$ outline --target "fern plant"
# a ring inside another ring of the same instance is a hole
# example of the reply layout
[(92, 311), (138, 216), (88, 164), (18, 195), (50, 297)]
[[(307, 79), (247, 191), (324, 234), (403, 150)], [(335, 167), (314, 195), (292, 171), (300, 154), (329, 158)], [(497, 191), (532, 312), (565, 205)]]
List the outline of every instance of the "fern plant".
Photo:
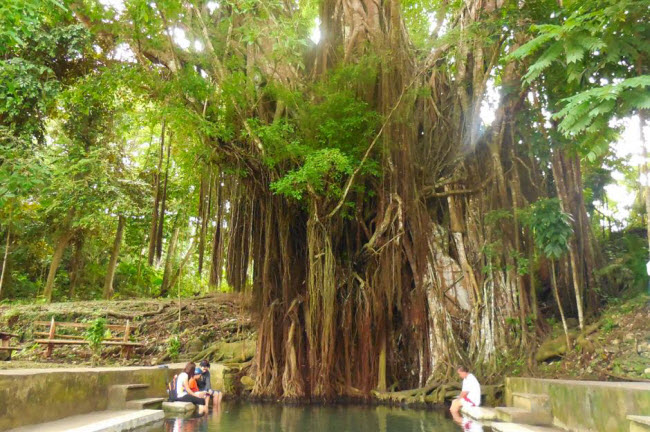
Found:
[(178, 335), (174, 335), (167, 340), (167, 355), (173, 360), (174, 360), (179, 356), (181, 344)]
[(560, 203), (558, 199), (541, 199), (534, 203), (531, 207), (523, 222), (532, 230), (535, 244), (538, 250), (540, 250), (550, 262), (551, 266), (551, 280), (553, 292), (561, 317), (565, 335), (567, 350), (571, 345), (567, 322), (561, 302), (556, 279), (555, 262), (563, 256), (569, 249), (569, 239), (573, 232), (570, 215), (562, 211)]
[(106, 337), (107, 329), (106, 324), (106, 320), (103, 318), (97, 318), (92, 324), (86, 331), (84, 337), (89, 343), (91, 349), (93, 353), (92, 363), (94, 367), (96, 361), (101, 357), (102, 344)]
[[(556, 23), (531, 26), (531, 31), (538, 35), (510, 54), (509, 59), (533, 58), (524, 79), (524, 86), (537, 82), (544, 82), (553, 74), (565, 82), (569, 95), (562, 100), (554, 118), (559, 121), (559, 130), (567, 136), (585, 133), (597, 134), (608, 127), (609, 120), (615, 116), (622, 117), (643, 109), (650, 109), (650, 78), (643, 66), (648, 54), (648, 35), (650, 31), (650, 21), (646, 18), (650, 0), (601, 0), (585, 2), (570, 2), (555, 18)], [(595, 159), (595, 153), (588, 158)]]

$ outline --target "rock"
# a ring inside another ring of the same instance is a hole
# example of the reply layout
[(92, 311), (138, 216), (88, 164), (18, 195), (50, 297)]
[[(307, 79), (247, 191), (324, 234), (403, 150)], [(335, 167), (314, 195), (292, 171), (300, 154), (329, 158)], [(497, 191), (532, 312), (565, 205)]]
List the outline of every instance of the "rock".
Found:
[(233, 342), (220, 341), (211, 345), (192, 357), (197, 361), (206, 358), (211, 360), (211, 361), (223, 363), (240, 363), (248, 361), (254, 357), (256, 348), (256, 341), (247, 339)]
[(194, 353), (199, 352), (203, 350), (203, 342), (198, 338), (193, 338), (188, 342), (187, 347), (187, 351), (190, 352)]
[(241, 377), (240, 381), (244, 388), (248, 390), (252, 390), (253, 386), (254, 386), (255, 382), (250, 376), (246, 375), (245, 375)]
[(162, 407), (165, 412), (176, 413), (192, 413), (195, 409), (195, 405), (190, 402), (182, 402), (176, 401), (178, 402), (163, 402)]
[(635, 338), (634, 334), (630, 333), (629, 333), (625, 335), (625, 339), (628, 340), (633, 340)]
[(650, 368), (646, 368), (644, 371), (645, 376), (646, 375), (650, 375)]
[(542, 362), (557, 357), (559, 357), (566, 353), (566, 345), (564, 335), (560, 336), (560, 337), (550, 340), (545, 341), (539, 348), (536, 354), (535, 358), (538, 362)]
[(230, 342), (220, 342), (219, 353), (222, 357), (220, 360), (224, 362), (244, 362), (250, 360), (254, 357), (256, 349), (256, 345), (255, 341), (247, 340), (240, 340), (242, 341)]
[(615, 339), (611, 341), (611, 344), (614, 345), (619, 345), (620, 341), (617, 339)]

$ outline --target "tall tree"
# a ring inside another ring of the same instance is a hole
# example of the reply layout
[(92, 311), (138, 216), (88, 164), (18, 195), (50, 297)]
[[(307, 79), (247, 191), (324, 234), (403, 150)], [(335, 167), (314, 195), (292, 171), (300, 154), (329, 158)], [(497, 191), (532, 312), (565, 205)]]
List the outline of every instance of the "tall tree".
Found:
[(104, 283), (103, 296), (106, 299), (110, 299), (113, 293), (113, 281), (121, 244), (125, 223), (126, 225), (126, 218), (122, 215), (118, 215), (118, 223), (116, 231), (115, 238), (110, 258)]
[(165, 128), (166, 124), (164, 120), (162, 123), (160, 139), (160, 147), (157, 168), (153, 175), (153, 181), (154, 199), (152, 213), (151, 227), (149, 237), (148, 262), (151, 266), (154, 262), (158, 240), (159, 211), (161, 194), (160, 182), (162, 174), (162, 166), (164, 153), (165, 137)]

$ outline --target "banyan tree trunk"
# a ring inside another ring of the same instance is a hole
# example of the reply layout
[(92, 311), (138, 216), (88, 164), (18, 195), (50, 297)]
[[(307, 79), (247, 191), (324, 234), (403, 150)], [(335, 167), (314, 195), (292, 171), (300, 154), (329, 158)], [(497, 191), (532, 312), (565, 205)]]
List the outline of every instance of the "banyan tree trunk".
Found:
[(222, 188), (220, 175), (218, 175), (215, 180), (217, 213), (216, 216), (216, 224), (212, 244), (211, 264), (209, 282), (211, 286), (218, 287), (221, 281), (223, 266), (223, 245), (222, 234), (223, 216), (222, 212), (224, 204), (222, 198)]
[[(457, 87), (435, 70), (422, 73), (409, 46), (397, 1), (359, 1), (340, 3), (333, 0), (321, 2), (321, 40), (314, 70), (317, 79), (331, 68), (359, 57), (367, 50), (390, 54), (391, 61), (380, 64), (376, 85), (357, 90), (386, 119), (377, 142), (384, 150), (379, 157), (385, 174), (379, 181), (351, 178), (376, 192), (376, 199), (361, 198), (354, 220), (341, 218), (336, 203), (312, 194), (306, 209), (293, 209), (277, 198), (262, 198), (258, 193), (251, 209), (248, 199), (240, 196), (233, 201), (232, 235), (227, 272), (230, 284), (241, 288), (243, 246), (236, 243), (247, 238), (245, 228), (252, 217), (253, 290), (261, 316), (256, 359), (257, 376), (254, 395), (328, 400), (338, 395), (367, 395), (375, 388), (383, 390), (393, 383), (387, 381), (397, 376), (403, 384), (416, 386), (453, 372), (455, 362), (471, 356), (488, 362), (514, 338), (505, 328), (507, 318), (519, 319), (519, 340), (527, 301), (523, 279), (506, 267), (515, 265), (511, 252), (523, 250), (517, 235), (486, 258), (481, 250), (499, 234), (482, 224), (486, 213), (503, 208), (510, 213), (525, 200), (509, 187), (520, 179), (510, 173), (511, 118), (521, 100), (517, 94), (510, 96), (496, 119), (487, 153), (471, 150), (464, 168), (465, 181), (437, 184), (442, 177), (460, 177), (449, 168), (451, 161), (482, 142), (476, 124), (481, 99), (499, 46), (474, 40), (461, 46), (463, 83)], [(457, 127), (440, 117), (440, 93), (457, 94), (456, 103), (445, 108), (462, 120)], [(470, 2), (460, 18), (468, 27), (483, 13), (480, 2)], [(411, 88), (428, 87), (433, 82), (431, 97), (419, 99), (407, 95)], [(284, 223), (301, 226), (287, 244)], [(298, 283), (295, 268), (306, 268), (305, 284)], [(505, 77), (518, 86), (515, 69)], [(410, 119), (407, 123), (391, 120), (392, 115)], [(493, 188), (481, 185), (493, 175)], [(405, 360), (403, 352), (413, 352), (413, 360)], [(302, 241), (307, 245), (306, 251), (294, 246)], [(426, 130), (427, 143), (417, 131)], [(442, 216), (430, 208), (442, 208)]]

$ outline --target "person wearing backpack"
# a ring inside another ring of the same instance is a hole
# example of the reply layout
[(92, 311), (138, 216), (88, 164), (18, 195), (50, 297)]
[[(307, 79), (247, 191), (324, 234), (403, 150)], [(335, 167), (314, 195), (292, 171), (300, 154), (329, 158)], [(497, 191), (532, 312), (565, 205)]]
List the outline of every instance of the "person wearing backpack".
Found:
[(195, 363), (189, 361), (186, 365), (182, 373), (179, 374), (175, 381), (175, 392), (176, 394), (175, 401), (188, 402), (194, 403), (198, 408), (198, 413), (200, 414), (207, 413), (209, 408), (209, 402), (210, 396), (206, 394), (193, 391), (190, 386), (189, 379), (193, 377), (196, 369)]
[(167, 384), (167, 388), (168, 400), (170, 402), (175, 402), (177, 397), (176, 388), (176, 384), (178, 375), (174, 375), (171, 381)]

